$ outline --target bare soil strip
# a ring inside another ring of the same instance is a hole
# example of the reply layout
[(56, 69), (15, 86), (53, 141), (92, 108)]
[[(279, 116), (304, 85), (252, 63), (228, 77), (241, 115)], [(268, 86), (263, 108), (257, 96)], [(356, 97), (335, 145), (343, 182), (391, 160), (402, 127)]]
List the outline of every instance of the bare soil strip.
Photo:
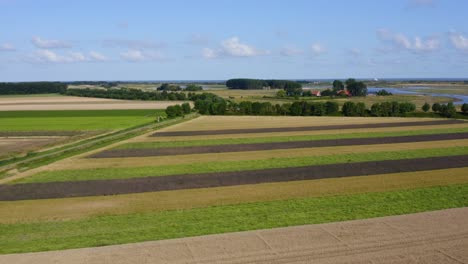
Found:
[(446, 263), (468, 263), (468, 221), (468, 208), (458, 208), (437, 211), (341, 222), (250, 231), (176, 239), (100, 247), (32, 253), (1, 255), (0, 262), (21, 264), (32, 263), (40, 264), (53, 263), (82, 264), (161, 263), (169, 264), (184, 263), (215, 263), (224, 264), (247, 263), (266, 263), (270, 264), (291, 263), (331, 263), (341, 264), (348, 263), (406, 263), (410, 264), (423, 263), (433, 264)]
[(71, 136), (78, 135), (83, 133), (83, 131), (0, 131), (0, 137), (20, 137), (41, 136)]
[(395, 127), (408, 126), (415, 126), (438, 125), (455, 124), (466, 123), (465, 121), (459, 120), (433, 120), (435, 121), (413, 122), (401, 122), (385, 123), (363, 124), (337, 125), (312, 126), (294, 127), (283, 127), (267, 128), (245, 129), (214, 130), (205, 130), (183, 131), (174, 131), (158, 132), (151, 135), (157, 137), (174, 136), (183, 136), (206, 135), (234, 134), (257, 133), (287, 132), (298, 131), (312, 131), (325, 130), (346, 129), (369, 128)]
[(67, 182), (38, 183), (9, 185), (0, 185), (0, 200), (7, 201), (34, 199), (59, 198), (137, 193), (173, 190), (230, 186), (271, 182), (280, 182), (358, 176), (417, 171), (468, 167), (468, 155), (455, 156), (381, 161), (323, 165), (291, 168), (287, 168), (214, 173), (177, 175), (160, 177), (149, 177), (128, 179)]
[(102, 152), (91, 155), (90, 158), (112, 158), (135, 157), (163, 156), (174, 155), (200, 154), (211, 153), (236, 152), (273, 150), (282, 149), (313, 148), (318, 147), (344, 146), (361, 145), (385, 144), (432, 141), (443, 140), (449, 140), (468, 139), (468, 133), (450, 133), (446, 134), (420, 135), (377, 138), (363, 138), (341, 139), (303, 141), (281, 142), (263, 143), (241, 144), (183, 147), (153, 148), (131, 149), (120, 149), (106, 150)]

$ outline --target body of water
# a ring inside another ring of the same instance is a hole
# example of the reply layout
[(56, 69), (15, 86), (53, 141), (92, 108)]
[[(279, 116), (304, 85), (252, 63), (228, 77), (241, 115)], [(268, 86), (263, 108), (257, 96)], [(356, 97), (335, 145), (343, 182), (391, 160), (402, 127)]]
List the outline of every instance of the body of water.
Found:
[(375, 94), (379, 91), (383, 89), (393, 94), (414, 95), (427, 95), (439, 97), (448, 97), (456, 99), (457, 100), (453, 103), (456, 104), (461, 104), (468, 103), (468, 95), (448, 94), (434, 93), (430, 93), (415, 91), (411, 91), (411, 89), (424, 89), (424, 87), (405, 87), (404, 89), (396, 88), (391, 88), (373, 87), (369, 87), (367, 91), (371, 94)]

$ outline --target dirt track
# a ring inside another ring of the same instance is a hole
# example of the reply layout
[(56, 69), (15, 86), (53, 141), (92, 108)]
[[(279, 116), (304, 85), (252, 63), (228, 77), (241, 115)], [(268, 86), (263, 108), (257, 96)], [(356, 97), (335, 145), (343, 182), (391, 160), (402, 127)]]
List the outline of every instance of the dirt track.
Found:
[(227, 186), (273, 182), (279, 182), (344, 177), (378, 174), (406, 172), (452, 168), (468, 167), (468, 155), (454, 156), (382, 161), (324, 165), (301, 167), (229, 172), (177, 175), (170, 176), (135, 178), (131, 179), (101, 180), (69, 182), (34, 183), (10, 185), (0, 185), (0, 200), (5, 201), (34, 199), (58, 198), (88, 196), (109, 195), (146, 192)]
[(212, 153), (235, 152), (272, 150), (281, 149), (307, 148), (322, 147), (344, 146), (361, 145), (384, 144), (417, 142), (445, 140), (468, 139), (468, 133), (451, 133), (447, 134), (421, 135), (377, 138), (332, 139), (328, 140), (300, 141), (264, 143), (240, 144), (205, 146), (181, 147), (159, 148), (125, 149), (106, 150), (88, 157), (93, 158), (114, 158), (137, 157), (163, 156), (172, 155), (180, 155), (195, 154)]
[(156, 137), (175, 136), (184, 136), (207, 135), (234, 134), (257, 133), (287, 132), (298, 131), (316, 131), (323, 130), (346, 129), (373, 128), (398, 127), (407, 126), (419, 126), (436, 125), (457, 124), (466, 123), (465, 121), (457, 120), (434, 120), (434, 121), (400, 122), (385, 123), (363, 124), (333, 125), (314, 126), (294, 127), (282, 127), (266, 128), (244, 129), (215, 130), (206, 130), (184, 131), (177, 131), (157, 132), (152, 135)]
[(0, 263), (27, 264), (31, 263), (40, 264), (56, 263), (79, 264), (163, 263), (167, 264), (184, 263), (217, 263), (224, 264), (247, 263), (263, 263), (267, 264), (294, 263), (342, 264), (347, 263), (405, 263), (409, 264), (424, 263), (433, 264), (468, 263), (468, 208), (459, 208), (438, 211), (325, 224), (311, 225), (242, 232), (177, 239), (100, 247), (35, 253), (0, 255)]

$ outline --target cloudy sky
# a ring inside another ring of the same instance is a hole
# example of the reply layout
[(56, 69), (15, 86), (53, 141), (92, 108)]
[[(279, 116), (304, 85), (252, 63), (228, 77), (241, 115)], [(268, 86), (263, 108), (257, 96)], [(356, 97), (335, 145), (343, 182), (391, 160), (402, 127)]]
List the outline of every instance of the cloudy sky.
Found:
[(96, 1), (0, 0), (0, 81), (67, 80), (218, 80), (236, 77), (273, 78), (355, 78), (468, 77), (468, 1), (464, 0), (292, 0), (227, 0), (117, 1)]

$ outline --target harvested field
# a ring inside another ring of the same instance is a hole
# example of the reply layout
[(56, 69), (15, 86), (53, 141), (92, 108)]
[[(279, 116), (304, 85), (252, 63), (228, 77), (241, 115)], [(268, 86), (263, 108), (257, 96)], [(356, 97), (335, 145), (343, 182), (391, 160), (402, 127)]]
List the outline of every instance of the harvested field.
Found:
[(468, 263), (466, 251), (468, 244), (468, 226), (465, 221), (468, 216), (468, 208), (458, 208), (422, 213), (325, 224), (281, 228), (214, 235), (112, 246), (23, 254), (15, 254), (0, 256), (0, 262), (7, 263), (26, 264), (33, 263), (38, 264), (59, 263), (76, 264), (80, 263), (95, 264), (139, 263), (162, 263), (169, 264), (184, 263), (188, 264), (203, 263), (222, 263), (226, 264), (245, 263), (277, 263), (309, 263), (312, 258), (316, 264), (334, 263), (338, 264), (351, 263), (406, 263), (410, 264), (421, 263), (432, 264), (449, 263)]
[(146, 101), (122, 100), (99, 98), (78, 97), (68, 96), (49, 96), (45, 97), (0, 97), (0, 111), (20, 111), (24, 110), (31, 111), (54, 110), (101, 110), (124, 109), (165, 109), (167, 106), (184, 103), (181, 101)]
[(468, 183), (468, 175), (465, 168), (450, 169), (386, 174), (312, 180), (232, 186), (181, 190), (127, 194), (108, 196), (80, 197), (71, 198), (28, 200), (5, 202), (0, 202), (0, 224), (46, 221), (64, 221), (102, 215), (117, 215), (133, 213), (145, 213), (158, 211), (200, 208), (211, 206), (230, 205), (236, 204), (300, 198), (309, 198), (375, 192), (395, 191), (409, 189)]
[(81, 131), (0, 131), (0, 137), (11, 137), (15, 138), (22, 137), (54, 137), (73, 136), (78, 135), (84, 133)]
[[(468, 147), (468, 140), (446, 140), (439, 141), (408, 143), (381, 144), (373, 145), (362, 145), (351, 148), (347, 146), (315, 148), (304, 148), (292, 150), (284, 149), (265, 151), (237, 152), (215, 153), (183, 155), (178, 155), (176, 160), (173, 156), (161, 156), (139, 157), (88, 159), (84, 154), (80, 157), (62, 161), (52, 164), (42, 171), (55, 170), (62, 170), (66, 169), (71, 170), (91, 169), (100, 168), (132, 168), (144, 166), (157, 166), (208, 163), (228, 162), (258, 160), (262, 160), (276, 158), (281, 159), (285, 158), (316, 157), (327, 155), (353, 154), (358, 155), (361, 153), (372, 153), (386, 151), (398, 151), (405, 152), (413, 150), (418, 150), (436, 148), (463, 147)], [(37, 171), (33, 173), (26, 173), (25, 178), (34, 175)]]
[(429, 120), (448, 120), (446, 119), (427, 119), (421, 118), (383, 117), (345, 117), (303, 116), (202, 116), (196, 119), (160, 130), (161, 132), (178, 131), (209, 130), (218, 130), (222, 128), (226, 130), (237, 129), (275, 128), (313, 126), (341, 125), (387, 123), (396, 122), (425, 122)]
[(60, 138), (54, 137), (56, 138), (0, 138), (0, 158), (14, 154), (34, 150), (57, 142), (66, 139), (64, 138)]
[(182, 155), (193, 154), (212, 153), (233, 152), (254, 151), (282, 149), (311, 148), (321, 147), (340, 146), (383, 144), (401, 143), (430, 141), (443, 140), (447, 140), (468, 139), (468, 133), (451, 133), (449, 134), (419, 135), (413, 136), (386, 137), (384, 138), (363, 138), (343, 139), (323, 140), (303, 141), (281, 142), (265, 143), (243, 144), (205, 146), (183, 147), (144, 149), (121, 149), (107, 150), (90, 156), (90, 158), (107, 158), (130, 157), (162, 156), (173, 155)]
[(392, 173), (442, 169), (468, 167), (468, 155), (459, 155), (461, 156), (440, 157), (413, 159), (380, 161), (325, 165), (279, 169), (271, 169), (236, 172), (178, 175), (162, 177), (151, 177), (122, 180), (105, 180), (70, 182), (37, 183), (0, 186), (0, 200), (14, 200), (37, 199), (72, 197), (83, 196), (112, 195), (130, 193), (201, 188), (263, 183), (268, 182), (279, 182), (355, 176), (363, 175)]
[[(310, 166), (343, 163), (407, 159), (462, 155), (468, 154), (468, 148), (457, 144), (457, 147), (447, 147), (448, 141), (441, 141), (439, 142), (445, 144), (444, 148), (431, 148), (413, 149), (403, 149), (395, 148), (398, 151), (383, 151), (371, 152), (367, 151), (358, 155), (346, 153), (341, 153), (330, 155), (287, 157), (278, 158), (275, 154), (273, 158), (265, 159), (259, 159), (254, 155), (255, 159), (234, 161), (203, 162), (200, 160), (196, 163), (169, 165), (166, 164), (158, 166), (109, 168), (68, 170), (45, 171), (38, 173), (33, 176), (20, 179), (10, 182), (14, 184), (26, 183), (55, 182), (93, 180), (118, 179), (123, 179), (145, 177), (149, 175), (153, 176), (168, 176), (168, 175), (239, 171)], [(463, 142), (456, 142), (462, 144), (468, 144), (468, 139)], [(434, 147), (434, 141), (430, 144)]]
[(269, 128), (247, 129), (214, 130), (206, 130), (184, 131), (160, 132), (153, 134), (153, 136), (159, 136), (157, 137), (168, 136), (184, 136), (207, 135), (232, 134), (262, 133), (282, 132), (305, 131), (330, 130), (352, 129), (365, 128), (379, 128), (392, 127), (415, 126), (437, 125), (456, 124), (466, 123), (465, 121), (457, 120), (436, 120), (432, 121), (428, 121), (420, 122), (422, 121), (412, 122), (397, 122), (385, 123), (363, 124), (335, 125), (310, 126), (304, 127), (281, 127)]

